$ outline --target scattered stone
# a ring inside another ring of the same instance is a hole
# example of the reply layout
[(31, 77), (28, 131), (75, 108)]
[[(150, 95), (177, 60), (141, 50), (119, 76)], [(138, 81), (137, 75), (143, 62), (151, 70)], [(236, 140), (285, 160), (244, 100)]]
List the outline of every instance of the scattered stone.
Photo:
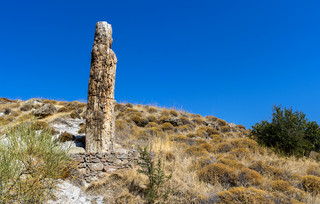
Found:
[(98, 175), (98, 178), (102, 178), (106, 176), (106, 173), (102, 172), (98, 173), (97, 177)]
[(132, 153), (132, 158), (134, 159), (138, 159), (140, 155), (139, 152), (135, 151)]
[(102, 171), (104, 167), (102, 163), (96, 163), (94, 164), (88, 164), (90, 170), (93, 171)]
[(119, 148), (115, 150), (115, 153), (120, 154), (128, 154), (129, 150), (127, 149)]
[(78, 169), (78, 171), (80, 175), (81, 177), (81, 175), (85, 175), (86, 173), (86, 169), (84, 168), (80, 169)]
[(121, 163), (124, 165), (128, 164), (128, 160), (126, 159), (124, 159), (124, 161), (123, 159)]
[(117, 165), (120, 165), (122, 163), (120, 159), (116, 159), (114, 163)]
[(127, 158), (127, 154), (120, 154), (122, 155), (118, 156), (118, 159), (126, 159)]
[(219, 123), (215, 121), (203, 121), (203, 125), (215, 128), (216, 130), (221, 131), (221, 129)]
[(81, 163), (85, 161), (84, 160), (82, 157), (78, 156), (77, 156), (73, 159), (76, 161)]
[(313, 151), (311, 151), (309, 155), (309, 158), (317, 160), (320, 159), (320, 153)]
[(118, 169), (114, 166), (104, 166), (103, 171), (108, 173), (116, 171)]
[(99, 163), (100, 161), (100, 159), (96, 158), (94, 159), (92, 159), (91, 162), (94, 163)]
[(44, 105), (38, 109), (34, 111), (34, 114), (35, 116), (43, 118), (53, 114), (56, 113), (57, 113), (57, 108), (52, 104), (46, 104)]
[[(81, 168), (86, 168), (86, 163), (81, 163), (79, 164), (78, 165), (79, 170)], [(84, 161), (83, 160), (83, 162), (84, 162)]]
[(178, 118), (167, 118), (163, 120), (163, 123), (167, 122), (172, 124), (174, 126), (181, 126), (185, 124)]
[(68, 153), (71, 154), (81, 153), (85, 153), (85, 149), (80, 147), (72, 147), (70, 148)]

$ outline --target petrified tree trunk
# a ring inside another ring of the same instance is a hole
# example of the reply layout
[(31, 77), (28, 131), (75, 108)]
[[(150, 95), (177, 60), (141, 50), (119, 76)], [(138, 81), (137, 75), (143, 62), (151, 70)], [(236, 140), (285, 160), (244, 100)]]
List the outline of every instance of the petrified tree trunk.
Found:
[(106, 22), (100, 22), (96, 23), (94, 42), (91, 55), (91, 65), (88, 92), (86, 127), (86, 152), (106, 152), (113, 149), (113, 140), (115, 127), (114, 116), (114, 103), (115, 105), (114, 95), (115, 79), (117, 58), (111, 47), (113, 41), (112, 36), (112, 26)]

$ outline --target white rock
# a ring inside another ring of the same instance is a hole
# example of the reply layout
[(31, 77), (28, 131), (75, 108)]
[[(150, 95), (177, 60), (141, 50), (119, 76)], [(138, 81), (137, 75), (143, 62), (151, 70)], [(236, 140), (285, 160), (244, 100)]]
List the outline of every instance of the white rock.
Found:
[(101, 196), (90, 196), (85, 194), (82, 189), (74, 185), (68, 181), (62, 181), (58, 186), (57, 191), (53, 194), (57, 197), (56, 198), (55, 200), (50, 200), (46, 203), (49, 204), (89, 204), (94, 203), (99, 204), (103, 204), (103, 197)]
[(77, 153), (85, 153), (86, 152), (84, 148), (78, 147), (71, 147), (68, 152), (68, 153), (72, 154)]
[(58, 121), (54, 121), (54, 124), (51, 125), (54, 129), (62, 133), (65, 132), (69, 133), (76, 136), (77, 135), (79, 135), (78, 132), (80, 128), (80, 124), (85, 122), (85, 120), (76, 118), (76, 119), (69, 118), (65, 118)]

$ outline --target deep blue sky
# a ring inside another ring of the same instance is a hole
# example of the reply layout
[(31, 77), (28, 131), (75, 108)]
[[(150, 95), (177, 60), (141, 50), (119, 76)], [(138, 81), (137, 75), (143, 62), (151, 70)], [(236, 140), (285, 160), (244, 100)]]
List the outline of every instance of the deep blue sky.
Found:
[(0, 97), (24, 100), (33, 97), (40, 97), (61, 100), (86, 100), (90, 65), (90, 55), (96, 21), (106, 21), (113, 26), (113, 47), (118, 59), (115, 97), (117, 101), (173, 107), (204, 115), (213, 115), (231, 122), (249, 127), (258, 121), (270, 118), (273, 104), (279, 104), (305, 112), (309, 119), (320, 122), (319, 92), (320, 44), (320, 1), (245, 0), (171, 1), (164, 0), (158, 1), (122, 1), (78, 1), (57, 0), (53, 1), (17, 1), (12, 0), (0, 2), (0, 66), (1, 70)]

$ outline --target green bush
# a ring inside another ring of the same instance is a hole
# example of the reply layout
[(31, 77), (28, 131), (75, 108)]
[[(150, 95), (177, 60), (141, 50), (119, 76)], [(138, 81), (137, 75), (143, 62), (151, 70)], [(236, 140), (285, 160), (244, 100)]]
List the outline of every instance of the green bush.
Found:
[(316, 122), (310, 121), (307, 119), (304, 113), (292, 110), (292, 108), (288, 109), (286, 108), (282, 109), (281, 106), (274, 106), (273, 111), (272, 118), (271, 122), (266, 121), (262, 121), (252, 126), (252, 130), (251, 134), (257, 141), (259, 143), (266, 146), (271, 147), (277, 151), (286, 155), (294, 155), (298, 156), (307, 155), (313, 150), (319, 152), (320, 148), (320, 127)]
[(67, 156), (65, 150), (61, 147), (57, 141), (52, 138), (51, 130), (46, 129), (39, 132), (36, 127), (35, 123), (23, 123), (9, 129), (6, 133), (6, 138), (1, 140), (0, 141), (0, 203), (43, 203), (48, 199), (52, 198), (53, 192), (56, 188), (58, 183), (58, 179), (63, 179), (69, 176), (72, 162)]
[(164, 201), (166, 200), (170, 191), (171, 190), (164, 190), (164, 185), (170, 178), (171, 180), (172, 174), (166, 176), (164, 171), (164, 167), (162, 163), (162, 159), (159, 157), (156, 163), (152, 157), (152, 155), (148, 152), (147, 147), (143, 148), (142, 149), (139, 145), (138, 150), (140, 154), (140, 155), (139, 159), (137, 163), (140, 167), (141, 168), (137, 171), (140, 173), (145, 174), (148, 178), (149, 182), (146, 191), (146, 197), (147, 203), (152, 204), (156, 202), (157, 200)]

